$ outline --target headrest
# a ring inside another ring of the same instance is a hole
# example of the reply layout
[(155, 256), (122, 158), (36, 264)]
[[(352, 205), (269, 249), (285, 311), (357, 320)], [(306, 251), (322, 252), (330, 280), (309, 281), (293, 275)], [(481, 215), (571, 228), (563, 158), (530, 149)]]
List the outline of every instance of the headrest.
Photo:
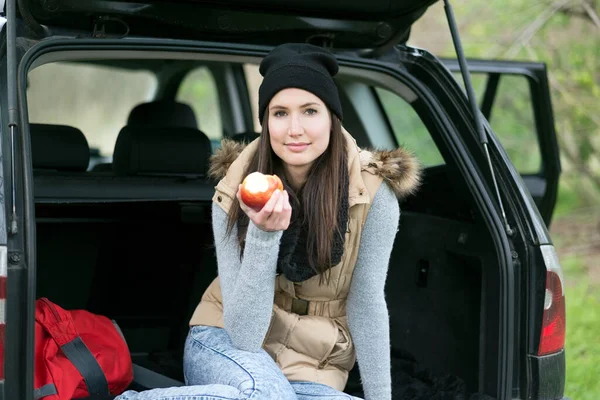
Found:
[(113, 155), (113, 171), (118, 175), (155, 174), (195, 174), (205, 175), (207, 170), (209, 158), (212, 152), (209, 138), (202, 132), (196, 129), (186, 128), (158, 127), (126, 126), (119, 132)]
[(50, 169), (64, 171), (86, 171), (88, 167), (90, 158), (90, 152), (88, 143), (83, 133), (78, 129), (73, 127), (60, 125), (36, 124), (29, 124), (31, 140), (32, 161), (34, 169)]
[(197, 129), (198, 125), (194, 112), (190, 106), (186, 104), (170, 101), (156, 101), (137, 105), (130, 113), (127, 124), (128, 125), (162, 126), (183, 127)]

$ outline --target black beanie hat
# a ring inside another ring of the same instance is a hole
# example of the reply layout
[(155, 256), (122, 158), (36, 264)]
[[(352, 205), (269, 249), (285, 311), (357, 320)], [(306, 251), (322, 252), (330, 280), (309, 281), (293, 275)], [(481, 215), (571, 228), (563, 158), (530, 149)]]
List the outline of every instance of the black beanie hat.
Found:
[(342, 116), (342, 109), (337, 88), (332, 77), (337, 73), (339, 68), (335, 56), (329, 51), (315, 45), (295, 43), (281, 45), (273, 49), (261, 62), (259, 70), (264, 79), (259, 89), (259, 118), (261, 125), (267, 107), (273, 96), (283, 89), (288, 88), (299, 88), (310, 92), (319, 97), (330, 110), (341, 120)]

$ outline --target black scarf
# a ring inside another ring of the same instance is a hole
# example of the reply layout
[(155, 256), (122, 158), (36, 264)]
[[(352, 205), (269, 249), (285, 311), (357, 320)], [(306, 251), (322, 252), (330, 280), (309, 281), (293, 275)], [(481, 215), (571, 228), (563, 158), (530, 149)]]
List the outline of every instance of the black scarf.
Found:
[[(277, 267), (277, 273), (283, 273), (286, 278), (293, 282), (302, 282), (318, 274), (310, 265), (307, 248), (308, 228), (307, 224), (304, 219), (303, 206), (298, 201), (292, 207), (292, 213), (290, 225), (287, 230), (283, 232), (280, 244)], [(349, 208), (348, 196), (349, 190), (349, 182), (347, 177), (340, 182), (340, 193), (342, 193), (338, 202), (338, 213), (337, 220), (338, 222), (333, 239), (333, 246), (331, 250), (331, 260), (330, 265), (326, 268), (330, 268), (338, 264), (341, 260), (344, 252), (345, 236), (348, 220)], [(286, 187), (289, 193), (291, 188)]]

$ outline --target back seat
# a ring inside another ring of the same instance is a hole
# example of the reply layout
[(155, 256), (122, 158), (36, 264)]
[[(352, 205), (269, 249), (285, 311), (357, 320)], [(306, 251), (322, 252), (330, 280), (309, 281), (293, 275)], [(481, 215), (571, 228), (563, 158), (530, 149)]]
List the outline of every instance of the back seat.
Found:
[(89, 159), (89, 149), (82, 133), (74, 128), (31, 124), (30, 129), (32, 141), (36, 206), (38, 275), (37, 297), (46, 296), (68, 310), (81, 308), (116, 319), (126, 338), (135, 363), (182, 381), (181, 353), (188, 328), (188, 320), (204, 290), (216, 276), (217, 270), (212, 248), (212, 231), (210, 227), (210, 203), (215, 185), (204, 178), (210, 153), (210, 140), (197, 129), (127, 126), (120, 132), (114, 153), (115, 175), (98, 175), (85, 172), (85, 153)]
[[(129, 115), (127, 123), (127, 127), (147, 127), (151, 128), (164, 127), (198, 129), (198, 123), (193, 109), (188, 104), (167, 100), (158, 100), (139, 104), (132, 109)], [(113, 171), (112, 163), (101, 163), (94, 166), (92, 172), (108, 173)]]
[[(64, 132), (44, 138), (48, 143), (43, 144), (45, 149), (61, 149), (60, 158), (52, 164), (44, 159), (44, 163), (34, 162), (40, 165), (57, 165), (61, 159), (66, 165), (59, 169), (53, 169), (53, 174), (36, 174), (35, 178), (36, 202), (54, 203), (58, 200), (62, 201), (94, 203), (100, 201), (179, 201), (210, 200), (214, 191), (214, 183), (206, 178), (209, 158), (212, 152), (209, 138), (199, 130), (190, 128), (126, 126), (119, 133), (113, 157), (112, 173), (98, 173), (72, 174), (67, 167), (75, 163), (68, 160), (72, 158), (78, 160), (80, 173), (84, 171), (83, 164), (89, 163), (89, 149), (83, 145), (77, 148), (63, 144)], [(83, 153), (87, 154), (86, 160), (81, 161)], [(37, 138), (32, 134), (32, 142)]]
[(210, 139), (202, 132), (196, 129), (181, 127), (160, 127), (126, 126), (119, 132), (113, 156), (113, 170), (116, 175), (124, 176), (145, 175), (149, 174), (156, 175), (185, 175), (206, 176), (209, 158), (212, 153)]

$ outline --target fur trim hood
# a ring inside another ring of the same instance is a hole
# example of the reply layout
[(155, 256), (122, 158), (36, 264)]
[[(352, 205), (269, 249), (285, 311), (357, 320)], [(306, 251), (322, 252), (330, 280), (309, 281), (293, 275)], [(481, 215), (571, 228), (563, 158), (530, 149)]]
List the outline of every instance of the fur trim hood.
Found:
[[(394, 192), (398, 198), (402, 199), (415, 193), (420, 185), (421, 181), (421, 166), (417, 158), (408, 150), (401, 147), (393, 150), (359, 150), (360, 161), (362, 169), (381, 176), (384, 180)], [(218, 181), (224, 178), (228, 172), (229, 168), (246, 147), (246, 144), (237, 142), (230, 139), (224, 139), (221, 143), (221, 148), (216, 151), (210, 158), (209, 176)]]

